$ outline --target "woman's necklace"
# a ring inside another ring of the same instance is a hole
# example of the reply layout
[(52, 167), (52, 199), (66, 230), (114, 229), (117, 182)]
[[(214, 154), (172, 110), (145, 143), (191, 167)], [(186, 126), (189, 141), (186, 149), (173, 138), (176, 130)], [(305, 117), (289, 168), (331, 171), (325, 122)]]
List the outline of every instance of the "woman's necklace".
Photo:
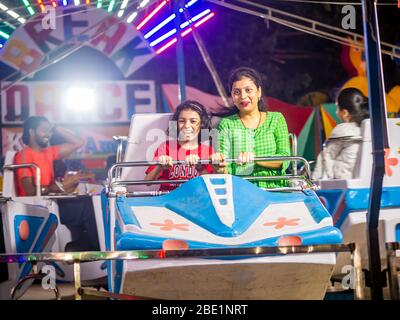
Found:
[[(262, 117), (262, 112), (259, 112), (259, 120), (256, 128), (252, 130), (257, 130), (259, 127), (261, 123)], [(242, 119), (242, 117), (241, 119), (239, 115), (239, 118), (245, 128), (247, 128)]]

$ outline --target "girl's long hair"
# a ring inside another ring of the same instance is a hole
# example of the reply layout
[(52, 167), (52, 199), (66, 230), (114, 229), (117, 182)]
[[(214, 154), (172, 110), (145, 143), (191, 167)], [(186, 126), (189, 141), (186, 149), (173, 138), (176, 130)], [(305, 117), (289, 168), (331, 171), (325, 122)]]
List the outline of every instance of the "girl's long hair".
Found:
[(355, 88), (346, 88), (339, 92), (337, 100), (337, 105), (340, 110), (346, 109), (349, 113), (351, 118), (351, 122), (356, 122), (359, 126), (363, 120), (369, 118), (369, 105), (368, 100), (362, 93), (359, 89)]
[[(185, 110), (190, 110), (194, 111), (198, 113), (200, 118), (200, 132), (198, 136), (198, 141), (200, 144), (201, 140), (201, 130), (204, 129), (210, 130), (211, 128), (211, 122), (210, 117), (205, 108), (202, 104), (196, 101), (192, 100), (187, 100), (177, 106), (171, 120), (177, 123), (180, 113)], [(169, 136), (173, 138), (177, 139), (179, 135), (178, 129), (178, 125), (176, 128), (176, 132), (168, 132)]]

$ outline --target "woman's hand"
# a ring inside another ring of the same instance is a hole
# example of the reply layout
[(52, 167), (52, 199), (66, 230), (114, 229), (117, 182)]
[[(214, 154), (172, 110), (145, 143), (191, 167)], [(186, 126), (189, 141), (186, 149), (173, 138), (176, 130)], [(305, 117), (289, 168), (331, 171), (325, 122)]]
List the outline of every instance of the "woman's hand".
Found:
[(212, 166), (214, 171), (218, 173), (227, 173), (227, 165), (229, 165), (225, 162), (225, 158), (223, 154), (221, 153), (215, 153), (211, 155)]
[(168, 169), (169, 169), (173, 166), (172, 162), (173, 160), (171, 156), (169, 156), (163, 155), (158, 158), (158, 162), (161, 167), (163, 170)]
[(238, 160), (237, 164), (240, 165), (244, 165), (249, 163), (253, 163), (254, 161), (254, 153), (252, 152), (241, 152), (238, 157)]

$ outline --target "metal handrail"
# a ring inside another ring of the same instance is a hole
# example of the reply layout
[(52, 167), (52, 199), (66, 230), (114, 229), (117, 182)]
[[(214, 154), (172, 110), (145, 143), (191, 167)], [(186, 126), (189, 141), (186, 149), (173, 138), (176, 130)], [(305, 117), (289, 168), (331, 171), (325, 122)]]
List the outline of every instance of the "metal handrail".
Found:
[(348, 244), (333, 244), (290, 246), (280, 246), (274, 247), (262, 246), (246, 248), (237, 247), (227, 248), (194, 249), (188, 250), (138, 250), (103, 252), (75, 252), (11, 254), (0, 254), (0, 263), (17, 263), (26, 262), (30, 263), (60, 261), (74, 264), (74, 276), (75, 298), (80, 300), (82, 296), (82, 289), (80, 278), (80, 263), (88, 261), (113, 260), (129, 260), (133, 261), (153, 259), (156, 260), (174, 258), (188, 258), (192, 257), (203, 258), (240, 256), (244, 257), (253, 256), (259, 257), (273, 255), (308, 254), (319, 253), (344, 252), (348, 252), (352, 254), (352, 259), (355, 272), (355, 295), (357, 299), (363, 299), (361, 259), (360, 249), (358, 245), (353, 242)]
[(35, 164), (31, 163), (27, 164), (20, 164), (6, 165), (2, 168), (5, 170), (11, 170), (13, 171), (20, 168), (32, 168), (36, 169), (35, 174), (36, 172), (36, 196), (40, 197), (41, 195), (41, 171), (39, 166)]
[[(108, 180), (111, 188), (111, 184), (114, 180), (113, 174), (116, 169), (126, 167), (131, 167), (148, 166), (157, 165), (160, 163), (157, 161), (135, 161), (131, 162), (118, 162), (111, 166), (108, 172)], [(310, 180), (311, 174), (310, 166), (308, 162), (305, 158), (296, 156), (292, 156), (286, 157), (281, 156), (279, 157), (255, 157), (253, 161), (286, 161), (295, 160), (303, 162), (305, 167), (306, 173), (306, 178)], [(206, 160), (199, 160), (198, 163), (201, 164), (210, 164), (214, 163), (208, 159)], [(174, 160), (171, 164), (184, 164), (187, 163), (183, 160)], [(231, 163), (238, 162), (238, 159), (234, 159), (230, 158), (231, 159), (225, 159), (225, 163)], [(149, 185), (153, 181), (160, 183), (159, 180), (150, 180), (145, 182)], [(291, 177), (289, 176), (281, 176), (284, 177)], [(270, 178), (275, 178), (274, 176)], [(284, 179), (283, 177), (279, 179)]]

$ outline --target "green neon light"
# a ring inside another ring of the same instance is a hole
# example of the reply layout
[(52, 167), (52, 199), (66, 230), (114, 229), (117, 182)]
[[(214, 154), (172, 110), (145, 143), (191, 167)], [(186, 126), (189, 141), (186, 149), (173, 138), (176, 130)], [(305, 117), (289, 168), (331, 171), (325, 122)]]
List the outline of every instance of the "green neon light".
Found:
[(108, 8), (108, 12), (110, 12), (114, 9), (115, 1), (116, 0), (111, 0), (111, 1)]
[(0, 36), (1, 36), (6, 39), (10, 39), (8, 38), (11, 36), (6, 33), (0, 30)]

